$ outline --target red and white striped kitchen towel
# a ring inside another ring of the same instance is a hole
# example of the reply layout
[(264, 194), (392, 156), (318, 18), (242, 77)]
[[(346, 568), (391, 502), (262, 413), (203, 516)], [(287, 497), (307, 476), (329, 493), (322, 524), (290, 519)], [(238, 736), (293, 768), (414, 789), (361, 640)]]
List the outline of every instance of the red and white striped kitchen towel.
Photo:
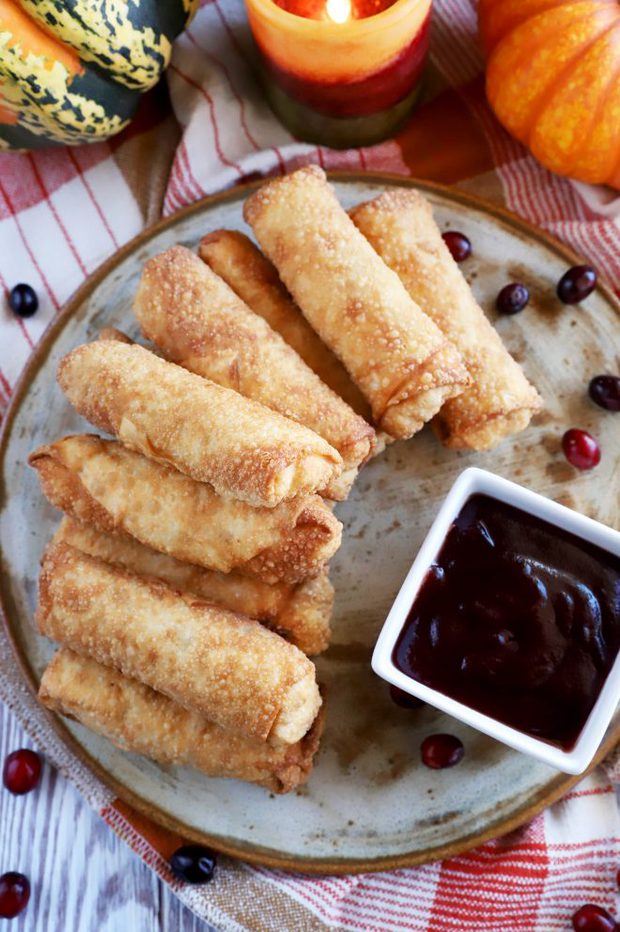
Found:
[[(215, 0), (202, 6), (188, 31), (178, 40), (168, 75), (171, 102), (180, 130), (160, 89), (147, 96), (133, 125), (116, 140), (78, 149), (51, 149), (28, 154), (0, 153), (0, 287), (5, 293), (17, 281), (31, 282), (42, 300), (38, 314), (27, 321), (14, 317), (3, 301), (0, 308), (0, 416), (29, 354), (67, 297), (96, 266), (160, 213), (168, 214), (200, 197), (256, 175), (278, 173), (310, 160), (329, 168), (385, 170), (456, 184), (503, 204), (560, 237), (593, 262), (620, 293), (620, 200), (611, 192), (574, 184), (550, 175), (501, 130), (484, 101), (481, 59), (476, 41), (475, 9), (471, 0), (436, 0), (432, 47), (432, 72), (427, 99), (397, 138), (371, 148), (340, 153), (297, 142), (277, 123), (262, 99), (248, 61), (249, 38), (241, 0)], [(610, 772), (595, 774), (526, 828), (449, 861), (374, 875), (314, 878), (223, 862), (214, 884), (200, 889), (180, 886), (167, 871), (165, 854), (173, 839), (115, 803), (104, 786), (66, 755), (29, 694), (19, 688), (7, 643), (0, 641), (0, 692), (38, 742), (117, 832), (170, 884), (193, 910), (220, 929), (302, 929), (427, 930), (431, 932), (551, 932), (570, 929), (570, 914), (582, 903), (591, 900), (614, 911), (617, 906), (616, 870), (620, 867), (620, 820)]]

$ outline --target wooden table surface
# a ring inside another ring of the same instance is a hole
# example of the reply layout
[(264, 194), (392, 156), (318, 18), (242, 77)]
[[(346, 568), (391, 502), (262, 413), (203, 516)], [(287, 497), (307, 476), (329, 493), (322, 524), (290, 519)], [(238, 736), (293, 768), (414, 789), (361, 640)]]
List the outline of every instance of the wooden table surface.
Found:
[[(0, 919), (0, 929), (10, 932), (208, 932), (212, 927), (195, 917), (87, 805), (71, 784), (46, 763), (39, 788), (29, 794), (17, 798), (3, 788), (0, 792), (0, 873), (16, 869), (28, 876), (31, 884), (31, 900), (25, 912), (10, 923)], [(1, 762), (12, 751), (22, 747), (35, 747), (14, 716), (0, 702)]]

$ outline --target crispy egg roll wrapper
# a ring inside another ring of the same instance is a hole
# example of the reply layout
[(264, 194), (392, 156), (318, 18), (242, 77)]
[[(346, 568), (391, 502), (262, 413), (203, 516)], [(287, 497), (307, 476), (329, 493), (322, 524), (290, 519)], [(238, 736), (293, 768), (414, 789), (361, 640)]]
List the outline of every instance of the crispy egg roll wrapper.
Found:
[(390, 268), (397, 273), (408, 292), (460, 351), (472, 379), (472, 384), (460, 395), (447, 401), (433, 424), (440, 439), (447, 447), (485, 450), (494, 447), (505, 437), (524, 429), (542, 405), (541, 398), (503, 344), (501, 338), (476, 301), (466, 280), (443, 240), (427, 200), (415, 190), (395, 190), (384, 193), (374, 200), (356, 207), (351, 213), (354, 222)]
[(400, 439), (410, 437), (435, 415), (445, 401), (461, 392), (470, 379), (458, 351), (408, 294), (396, 274), (385, 265), (342, 208), (320, 167), (309, 166), (266, 184), (246, 201), (243, 213), (261, 245), (314, 329), (339, 357), (370, 403), (376, 424), (390, 436)]
[(325, 570), (314, 578), (295, 585), (277, 583), (273, 585), (233, 572), (225, 574), (182, 562), (145, 546), (134, 539), (104, 532), (65, 516), (52, 540), (66, 543), (90, 555), (122, 566), (131, 573), (158, 578), (174, 588), (190, 593), (219, 606), (255, 619), (280, 634), (308, 655), (318, 654), (328, 647), (330, 635), (330, 620), (335, 593)]
[(90, 435), (69, 436), (40, 448), (30, 456), (29, 463), (37, 470), (44, 494), (52, 504), (70, 516), (106, 532), (127, 535), (156, 550), (181, 560), (224, 573), (234, 570), (260, 578), (269, 583), (281, 581), (296, 583), (309, 576), (316, 576), (340, 545), (342, 526), (320, 496), (299, 497), (270, 509), (258, 509), (232, 498), (221, 498), (208, 484), (198, 483), (168, 466), (146, 458), (117, 442)]
[(134, 345), (135, 341), (122, 331), (113, 327), (106, 327), (101, 329), (97, 337), (98, 340), (107, 341), (114, 341), (129, 345)]
[(324, 717), (322, 708), (309, 731), (298, 743), (276, 746), (223, 729), (195, 711), (191, 711), (135, 679), (126, 677), (117, 670), (102, 665), (63, 647), (55, 655), (44, 672), (39, 689), (39, 699), (48, 709), (77, 721), (86, 727), (106, 737), (123, 750), (143, 755), (165, 765), (193, 767), (211, 777), (234, 778), (258, 784), (276, 793), (286, 793), (306, 782), (312, 770), (313, 758), (318, 749)]
[(233, 390), (315, 431), (340, 453), (346, 470), (323, 490), (326, 497), (341, 500), (346, 497), (360, 465), (368, 459), (374, 444), (375, 431), (320, 379), (270, 325), (252, 310), (198, 257), (184, 246), (175, 246), (145, 263), (133, 307), (143, 334), (161, 349), (166, 358), (192, 372)]
[(147, 456), (170, 465), (194, 479), (210, 483), (221, 495), (230, 495), (257, 506), (273, 507), (281, 501), (324, 488), (342, 469), (342, 458), (328, 443), (312, 431), (228, 389), (201, 378), (135, 344), (128, 345), (116, 340), (100, 340), (78, 347), (62, 359), (58, 371), (58, 380), (67, 397), (79, 413), (92, 423)]
[(64, 543), (50, 544), (42, 561), (37, 618), (40, 633), (85, 656), (112, 667), (173, 699), (185, 708), (197, 711), (222, 727), (256, 739), (291, 744), (300, 740), (309, 730), (321, 704), (313, 663), (298, 649), (255, 621), (179, 592), (157, 580), (140, 577), (84, 553)]
[(370, 406), (340, 361), (319, 337), (306, 320), (279, 278), (277, 270), (248, 237), (239, 231), (221, 229), (212, 232), (202, 237), (198, 252), (200, 258), (257, 314), (291, 346), (320, 379), (349, 404), (355, 412), (368, 421), (371, 417)]

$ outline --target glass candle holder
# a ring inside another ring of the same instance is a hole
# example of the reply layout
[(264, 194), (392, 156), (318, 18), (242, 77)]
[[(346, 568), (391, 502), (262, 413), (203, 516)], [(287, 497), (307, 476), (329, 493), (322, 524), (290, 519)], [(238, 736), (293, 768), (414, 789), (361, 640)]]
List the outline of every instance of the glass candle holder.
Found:
[(430, 38), (431, 0), (399, 0), (389, 5), (390, 0), (277, 0), (246, 0), (249, 22), (259, 52), (261, 73), (268, 102), (281, 121), (297, 138), (337, 148), (372, 145), (393, 134), (405, 120), (418, 96)]

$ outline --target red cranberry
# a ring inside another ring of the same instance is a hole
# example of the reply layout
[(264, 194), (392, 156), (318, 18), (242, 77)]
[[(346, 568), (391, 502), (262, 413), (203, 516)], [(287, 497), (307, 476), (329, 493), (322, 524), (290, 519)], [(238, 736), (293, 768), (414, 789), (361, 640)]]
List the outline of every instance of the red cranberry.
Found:
[(620, 376), (604, 375), (600, 375), (595, 377), (590, 381), (588, 390), (590, 398), (599, 406), (607, 410), (616, 412), (620, 410)]
[(417, 697), (413, 696), (393, 685), (390, 685), (390, 695), (393, 702), (400, 707), (410, 709), (417, 709), (422, 707), (426, 704)]
[(567, 460), (575, 467), (584, 470), (592, 469), (600, 462), (601, 456), (600, 448), (594, 437), (585, 430), (574, 428), (565, 432), (562, 439), (562, 448)]
[(472, 249), (470, 240), (462, 233), (455, 231), (448, 231), (443, 234), (443, 239), (449, 250), (454, 260), (458, 263), (462, 262), (471, 255)]
[(185, 845), (176, 850), (170, 859), (170, 867), (173, 873), (178, 879), (191, 884), (203, 884), (208, 882), (212, 879), (215, 869), (217, 857), (216, 853), (210, 849), (200, 845)]
[(586, 904), (579, 909), (572, 917), (572, 924), (575, 932), (616, 932), (617, 926), (615, 921), (608, 911), (596, 905), (590, 904)]
[(561, 278), (557, 286), (557, 296), (564, 304), (576, 304), (586, 299), (592, 292), (596, 286), (597, 278), (597, 273), (591, 266), (585, 265), (571, 267)]
[(464, 755), (464, 747), (460, 739), (453, 735), (440, 733), (428, 736), (421, 744), (421, 754), (423, 763), (428, 767), (434, 769), (442, 769), (454, 766), (462, 760)]
[(620, 887), (620, 868), (617, 872), (616, 877), (616, 879), (618, 887)]
[(30, 285), (23, 283), (19, 283), (12, 288), (9, 294), (9, 305), (13, 312), (19, 316), (26, 318), (31, 316), (37, 311), (39, 304), (38, 298), (36, 293)]
[(9, 919), (13, 918), (22, 912), (26, 907), (28, 903), (30, 895), (30, 884), (26, 876), (17, 872), (8, 872), (0, 876), (0, 917)]
[(41, 759), (37, 753), (29, 749), (20, 749), (9, 754), (5, 761), (3, 771), (3, 784), (12, 793), (16, 795), (22, 795), (31, 791), (38, 785), (41, 773)]
[(530, 296), (528, 288), (524, 285), (520, 283), (512, 283), (505, 286), (499, 293), (496, 303), (497, 310), (501, 313), (510, 315), (518, 313), (524, 309), (528, 303)]

